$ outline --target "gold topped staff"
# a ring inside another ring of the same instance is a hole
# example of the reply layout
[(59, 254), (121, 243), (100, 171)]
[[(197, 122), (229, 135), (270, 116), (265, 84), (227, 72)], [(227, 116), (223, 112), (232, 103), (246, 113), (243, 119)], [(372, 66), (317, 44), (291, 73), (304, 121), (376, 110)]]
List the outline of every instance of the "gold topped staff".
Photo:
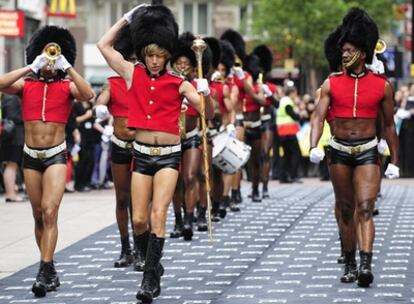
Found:
[[(201, 116), (202, 136), (204, 149), (203, 150), (203, 154), (205, 171), (205, 175), (207, 198), (207, 202), (208, 226), (209, 236), (210, 242), (212, 239), (212, 232), (211, 209), (212, 205), (210, 195), (211, 188), (210, 187), (210, 177), (208, 156), (207, 141), (207, 128), (206, 124), (205, 103), (204, 95), (200, 92), (201, 112)], [(197, 63), (197, 75), (199, 79), (203, 79), (202, 62), (202, 57), (203, 53), (206, 48), (206, 43), (198, 35), (193, 42), (191, 49), (195, 52)]]

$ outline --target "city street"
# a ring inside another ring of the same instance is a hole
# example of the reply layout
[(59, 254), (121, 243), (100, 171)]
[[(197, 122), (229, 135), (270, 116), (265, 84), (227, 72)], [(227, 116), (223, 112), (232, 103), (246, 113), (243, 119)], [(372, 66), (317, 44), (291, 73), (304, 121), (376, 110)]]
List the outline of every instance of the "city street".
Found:
[[(310, 303), (320, 304), (331, 303), (414, 303), (414, 258), (413, 254), (414, 228), (414, 179), (383, 180), (382, 197), (378, 202), (379, 215), (375, 217), (376, 237), (374, 247), (373, 270), (376, 279), (370, 288), (361, 288), (354, 284), (339, 283), (343, 267), (336, 262), (339, 252), (338, 234), (333, 212), (333, 194), (330, 182), (321, 182), (316, 179), (305, 179), (303, 184), (281, 185), (273, 180), (270, 185), (271, 198), (254, 204), (246, 197), (250, 189), (248, 184), (243, 184), (243, 200), (240, 213), (230, 213), (221, 223), (213, 223), (213, 242), (209, 241), (207, 233), (196, 232), (192, 242), (168, 238), (174, 222), (171, 208), (168, 223), (166, 243), (162, 260), (165, 270), (162, 280), (162, 293), (153, 303), (160, 304), (226, 304), (287, 303), (291, 304)], [(114, 190), (103, 190), (86, 193), (65, 194), (60, 210), (58, 247), (55, 259), (61, 282), (58, 292), (48, 293), (45, 298), (38, 299), (32, 295), (31, 289), (38, 267), (38, 254), (33, 235), (33, 223), (29, 203), (6, 204), (1, 198), (0, 210), (0, 303), (46, 303), (50, 304), (89, 303), (136, 303), (135, 296), (143, 274), (133, 271), (132, 267), (121, 269), (113, 268), (113, 262), (119, 255), (120, 245), (114, 212)]]

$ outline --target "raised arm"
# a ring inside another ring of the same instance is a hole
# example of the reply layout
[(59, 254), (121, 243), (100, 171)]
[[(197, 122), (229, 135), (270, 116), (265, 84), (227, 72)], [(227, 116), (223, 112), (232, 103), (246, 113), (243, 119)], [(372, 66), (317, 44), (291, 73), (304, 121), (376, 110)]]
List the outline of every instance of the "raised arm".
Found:
[(99, 105), (108, 105), (109, 102), (111, 98), (110, 91), (110, 86), (106, 84), (102, 87), (102, 91), (99, 95), (96, 101), (96, 104)]
[(66, 71), (68, 75), (72, 78), (73, 82), (72, 82), (70, 87), (71, 95), (77, 100), (81, 101), (85, 101), (90, 100), (95, 97), (95, 93), (88, 82), (72, 67), (66, 70)]
[(128, 20), (122, 17), (106, 32), (98, 42), (97, 46), (100, 51), (110, 67), (125, 80), (128, 88), (130, 88), (134, 69), (134, 64), (124, 59), (122, 55), (112, 47), (116, 38), (117, 34), (123, 27), (128, 25)]

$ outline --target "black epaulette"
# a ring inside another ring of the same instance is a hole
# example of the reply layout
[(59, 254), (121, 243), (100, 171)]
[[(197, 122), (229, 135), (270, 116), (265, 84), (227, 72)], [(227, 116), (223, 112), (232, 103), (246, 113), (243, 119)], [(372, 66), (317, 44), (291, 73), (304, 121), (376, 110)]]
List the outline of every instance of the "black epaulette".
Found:
[(175, 77), (182, 79), (185, 79), (184, 76), (179, 73), (175, 71), (168, 71), (168, 74)]
[(328, 77), (340, 76), (344, 74), (344, 72), (342, 71), (338, 71), (340, 72), (333, 72), (327, 77), (330, 78)]

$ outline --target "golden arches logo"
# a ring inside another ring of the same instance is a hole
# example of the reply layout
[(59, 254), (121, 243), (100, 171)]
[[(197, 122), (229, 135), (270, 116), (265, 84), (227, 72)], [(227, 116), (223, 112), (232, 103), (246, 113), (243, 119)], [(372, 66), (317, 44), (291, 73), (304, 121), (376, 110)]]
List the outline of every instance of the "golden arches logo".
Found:
[(51, 0), (48, 9), (48, 15), (51, 16), (56, 16), (73, 18), (76, 17), (76, 4), (75, 0)]

